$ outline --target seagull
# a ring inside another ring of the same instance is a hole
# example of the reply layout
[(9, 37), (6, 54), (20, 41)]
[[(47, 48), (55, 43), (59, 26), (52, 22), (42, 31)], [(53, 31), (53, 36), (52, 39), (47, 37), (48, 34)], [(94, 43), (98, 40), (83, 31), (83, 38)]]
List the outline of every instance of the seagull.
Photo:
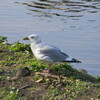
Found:
[(42, 72), (46, 73), (50, 73), (50, 68), (52, 64), (56, 64), (64, 62), (71, 63), (80, 63), (82, 62), (74, 58), (72, 58), (68, 55), (62, 51), (57, 47), (49, 44), (47, 44), (41, 41), (40, 37), (36, 34), (33, 34), (27, 37), (23, 38), (23, 40), (29, 40), (31, 43), (31, 49), (35, 57), (39, 60), (43, 62), (48, 64), (48, 69)]

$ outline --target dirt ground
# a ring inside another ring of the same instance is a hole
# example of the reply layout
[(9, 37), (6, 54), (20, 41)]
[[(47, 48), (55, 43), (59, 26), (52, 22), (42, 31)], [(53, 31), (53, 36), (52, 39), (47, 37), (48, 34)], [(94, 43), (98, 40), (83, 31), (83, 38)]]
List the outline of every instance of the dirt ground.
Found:
[[(0, 100), (100, 100), (100, 82), (97, 82), (95, 77), (93, 77), (87, 74), (85, 74), (74, 69), (69, 66), (69, 67), (64, 66), (59, 69), (57, 66), (56, 70), (52, 70), (51, 74), (44, 74), (40, 71), (37, 73), (38, 72), (35, 70), (40, 70), (41, 67), (43, 67), (43, 65), (32, 58), (33, 56), (24, 51), (25, 52), (15, 52), (10, 50), (11, 46), (9, 45), (0, 44)], [(34, 70), (30, 69), (26, 69), (31, 67), (28, 67), (26, 66), (32, 66), (30, 65), (34, 65), (35, 69)], [(61, 71), (61, 75), (56, 73), (57, 71), (58, 70), (59, 70)]]

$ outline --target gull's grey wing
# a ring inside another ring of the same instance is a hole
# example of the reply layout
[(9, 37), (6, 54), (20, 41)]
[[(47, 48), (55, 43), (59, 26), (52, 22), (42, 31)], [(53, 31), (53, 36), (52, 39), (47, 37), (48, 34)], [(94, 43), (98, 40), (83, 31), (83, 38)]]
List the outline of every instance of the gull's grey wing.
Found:
[(41, 48), (40, 53), (41, 53), (46, 56), (50, 57), (54, 62), (61, 62), (65, 60), (65, 59), (69, 57), (68, 55), (63, 52), (58, 48), (54, 46), (49, 45), (45, 45)]

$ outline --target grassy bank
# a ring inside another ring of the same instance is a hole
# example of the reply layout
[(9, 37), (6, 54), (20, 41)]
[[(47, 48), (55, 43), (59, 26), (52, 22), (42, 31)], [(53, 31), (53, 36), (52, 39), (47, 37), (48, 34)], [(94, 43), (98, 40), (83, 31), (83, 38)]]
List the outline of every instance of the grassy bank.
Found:
[[(47, 69), (47, 65), (37, 60), (33, 55), (28, 44), (25, 44), (17, 42), (12, 44), (8, 44), (7, 42), (7, 38), (5, 37), (0, 37), (0, 100), (100, 100), (100, 77), (94, 77), (90, 75), (89, 76), (86, 72), (77, 70), (73, 68), (69, 65), (65, 63), (66, 64), (53, 65), (51, 69), (51, 75), (46, 75), (41, 72), (45, 69)], [(18, 78), (16, 78), (19, 70), (27, 67), (29, 71), (29, 73), (25, 75), (19, 75)]]

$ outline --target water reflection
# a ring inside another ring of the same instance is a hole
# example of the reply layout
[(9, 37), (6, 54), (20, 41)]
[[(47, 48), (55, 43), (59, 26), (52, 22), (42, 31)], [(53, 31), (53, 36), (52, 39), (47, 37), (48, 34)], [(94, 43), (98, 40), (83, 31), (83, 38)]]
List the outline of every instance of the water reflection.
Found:
[[(91, 13), (95, 13), (97, 12), (96, 9), (100, 9), (100, 5), (97, 4), (99, 3), (93, 2), (95, 0), (81, 0), (83, 1), (78, 0), (74, 1), (68, 0), (36, 0), (32, 1), (32, 0), (28, 2), (21, 2), (23, 3), (19, 2), (15, 2), (26, 6), (28, 6), (28, 10), (31, 12), (27, 14), (29, 14), (33, 15), (35, 17), (50, 17), (50, 18), (55, 16), (70, 17), (82, 17), (85, 15), (81, 12), (87, 11)], [(87, 2), (84, 1), (93, 1), (91, 2), (85, 3)], [(90, 10), (91, 8), (92, 10), (92, 11)]]

